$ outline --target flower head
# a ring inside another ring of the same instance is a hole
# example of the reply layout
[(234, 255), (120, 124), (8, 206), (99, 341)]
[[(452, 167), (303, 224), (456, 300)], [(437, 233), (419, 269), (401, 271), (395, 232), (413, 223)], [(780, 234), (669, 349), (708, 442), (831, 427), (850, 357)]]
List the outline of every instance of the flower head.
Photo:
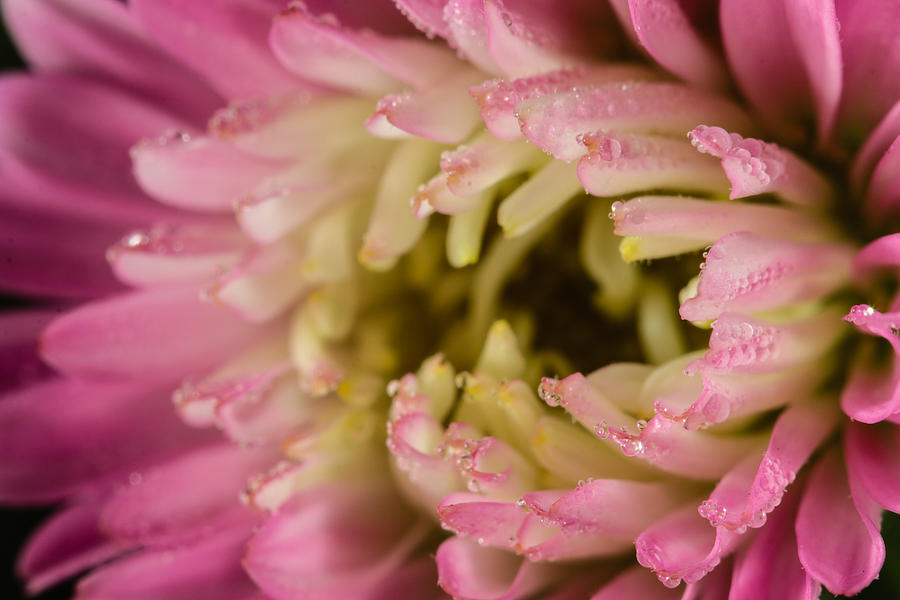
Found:
[[(87, 7), (72, 0), (6, 0), (5, 15), (35, 73), (0, 79), (0, 146), (8, 189), (0, 206), (17, 245), (2, 279), (21, 294), (88, 301), (57, 317), (40, 310), (6, 315), (10, 393), (0, 406), (0, 500), (68, 503), (27, 546), (19, 567), (33, 591), (95, 566), (79, 585), (78, 598), (500, 598), (814, 598), (823, 585), (835, 594), (856, 594), (876, 577), (885, 556), (879, 528), (882, 509), (897, 510), (898, 368), (896, 276), (900, 98), (896, 8), (890, 1), (760, 2), (425, 0), (361, 3), (261, 0), (104, 0)], [(32, 341), (39, 330), (41, 364)]]

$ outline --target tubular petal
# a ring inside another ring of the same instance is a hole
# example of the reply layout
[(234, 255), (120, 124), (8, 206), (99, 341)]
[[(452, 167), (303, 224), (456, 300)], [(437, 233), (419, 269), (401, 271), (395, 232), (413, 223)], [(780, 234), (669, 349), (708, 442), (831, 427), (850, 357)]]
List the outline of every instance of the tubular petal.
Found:
[(482, 495), (462, 492), (448, 495), (437, 505), (437, 511), (444, 528), (475, 540), (479, 545), (510, 549), (514, 547), (517, 539), (516, 535), (528, 514), (514, 502), (487, 501)]
[(751, 120), (738, 106), (727, 99), (679, 84), (631, 81), (570, 88), (567, 92), (548, 94), (519, 102), (515, 108), (524, 134), (528, 140), (562, 160), (569, 161), (584, 155), (585, 149), (578, 141), (578, 134), (604, 129), (612, 129), (627, 133), (642, 133), (681, 136), (702, 121), (711, 119), (728, 124), (728, 128), (749, 132), (754, 129)]
[(709, 250), (705, 266), (700, 276), (697, 295), (683, 302), (680, 311), (681, 317), (692, 322), (712, 320), (725, 311), (754, 312), (821, 298), (847, 281), (850, 267), (850, 248), (840, 243), (804, 243), (774, 239), (739, 231), (722, 237)]
[(644, 568), (635, 566), (620, 574), (611, 581), (603, 585), (595, 594), (591, 596), (589, 600), (621, 600), (625, 598), (639, 598), (643, 600), (676, 600), (681, 598), (681, 592), (662, 586), (658, 580)]
[(880, 535), (881, 509), (858, 483), (854, 473), (848, 474), (837, 448), (832, 448), (814, 467), (800, 505), (795, 526), (800, 561), (811, 577), (823, 583), (833, 594), (854, 595), (869, 584), (877, 576), (885, 557), (884, 543)]
[(581, 143), (587, 147), (588, 153), (578, 161), (578, 177), (587, 192), (596, 196), (607, 197), (629, 194), (651, 189), (667, 189), (702, 192), (720, 195), (728, 188), (728, 182), (717, 164), (705, 157), (701, 157), (684, 141), (658, 136), (621, 134), (605, 129), (581, 136)]
[(418, 88), (425, 87), (458, 67), (459, 62), (453, 55), (442, 48), (413, 38), (385, 37), (370, 31), (356, 31), (313, 15), (302, 5), (291, 5), (275, 18), (269, 38), (274, 54), (289, 70), (306, 79), (331, 87), (369, 95), (383, 95), (405, 84)]
[(554, 94), (564, 92), (574, 87), (625, 80), (651, 80), (659, 77), (644, 67), (624, 63), (618, 64), (613, 64), (594, 66), (580, 66), (519, 79), (498, 79), (490, 80), (469, 88), (469, 93), (478, 103), (481, 116), (490, 132), (499, 140), (510, 141), (523, 137), (516, 113), (518, 103), (531, 98), (536, 98), (546, 94)]
[(730, 199), (736, 199), (768, 192), (776, 193), (787, 202), (816, 207), (827, 206), (833, 203), (835, 194), (829, 181), (816, 170), (796, 155), (773, 144), (752, 138), (746, 138), (736, 133), (730, 133), (720, 127), (700, 125), (687, 134), (693, 145), (702, 153), (707, 153), (722, 159), (722, 167), (732, 185)]
[(886, 509), (896, 513), (900, 507), (900, 481), (898, 465), (900, 454), (897, 449), (900, 444), (896, 426), (887, 424), (866, 425), (851, 422), (846, 430), (845, 447), (847, 466), (873, 500)]
[(801, 483), (786, 494), (784, 502), (772, 512), (767, 521), (767, 526), (761, 529), (743, 549), (737, 551), (729, 600), (816, 600), (820, 597), (821, 585), (814, 581), (801, 565), (797, 555), (797, 544), (792, 525), (796, 517), (798, 505), (803, 492)]
[(528, 561), (502, 550), (481, 547), (476, 542), (457, 537), (452, 537), (443, 542), (438, 549), (436, 558), (439, 575), (439, 584), (447, 593), (462, 600), (517, 600), (527, 597), (564, 576), (564, 572), (559, 567)]
[(256, 157), (238, 150), (233, 146), (214, 137), (204, 136), (195, 138), (183, 132), (173, 132), (154, 140), (145, 140), (132, 148), (131, 153), (135, 177), (145, 191), (162, 202), (179, 208), (208, 212), (229, 212), (238, 200), (250, 193), (263, 180), (273, 177), (284, 169), (285, 164), (278, 161)]

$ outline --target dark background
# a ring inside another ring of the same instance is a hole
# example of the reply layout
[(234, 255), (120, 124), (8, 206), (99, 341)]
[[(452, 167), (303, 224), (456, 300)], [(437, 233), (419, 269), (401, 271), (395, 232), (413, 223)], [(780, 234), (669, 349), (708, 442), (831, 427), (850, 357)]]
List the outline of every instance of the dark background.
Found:
[[(29, 534), (48, 516), (53, 512), (52, 508), (6, 508), (0, 509), (0, 600), (17, 600), (27, 598), (14, 572), (16, 559)], [(900, 516), (885, 511), (882, 530), (888, 549), (886, 563), (879, 579), (856, 598), (860, 600), (900, 600)], [(0, 20), (0, 71), (17, 70), (25, 67)], [(55, 587), (33, 598), (37, 600), (67, 600), (73, 596), (73, 584), (69, 582)], [(0, 310), (23, 304), (23, 300), (2, 295), (0, 290)], [(827, 591), (823, 591), (822, 600), (834, 598)]]

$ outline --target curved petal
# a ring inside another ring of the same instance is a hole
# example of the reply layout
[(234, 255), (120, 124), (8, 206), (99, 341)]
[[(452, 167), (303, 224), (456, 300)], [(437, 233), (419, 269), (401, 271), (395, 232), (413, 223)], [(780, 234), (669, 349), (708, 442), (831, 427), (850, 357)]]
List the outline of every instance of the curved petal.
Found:
[(821, 298), (846, 282), (849, 276), (851, 252), (849, 247), (837, 243), (817, 244), (778, 240), (744, 232), (735, 232), (718, 240), (708, 252), (705, 268), (701, 273), (697, 295), (683, 302), (680, 309), (681, 318), (691, 321), (706, 321), (716, 318), (725, 311), (754, 312)]
[(242, 522), (200, 540), (172, 549), (144, 550), (112, 563), (92, 573), (77, 584), (77, 598), (85, 600), (108, 600), (112, 598), (129, 598), (135, 600), (156, 600), (163, 598), (170, 600), (259, 600), (259, 591), (243, 570), (240, 561), (245, 541), (249, 537), (256, 517), (245, 509)]
[(690, 584), (700, 580), (717, 566), (723, 558), (733, 552), (743, 538), (741, 535), (724, 528), (714, 528), (696, 514), (696, 510), (693, 504), (681, 509), (660, 520), (642, 533), (635, 542), (638, 562), (653, 571), (666, 587), (676, 587), (683, 580)]
[(723, 43), (731, 71), (743, 95), (760, 114), (786, 138), (795, 137), (799, 132), (791, 130), (789, 123), (797, 116), (810, 110), (809, 79), (801, 55), (796, 50), (784, 3), (780, 0), (762, 0), (749, 3), (739, 0), (721, 0), (719, 10)]
[(860, 142), (900, 98), (900, 80), (895, 75), (900, 67), (900, 39), (894, 34), (900, 27), (900, 7), (890, 0), (835, 0), (837, 18), (841, 27), (840, 32), (844, 72), (844, 89), (839, 116), (839, 127), (842, 133), (851, 140)]
[(39, 333), (56, 314), (54, 310), (43, 309), (7, 311), (0, 316), (0, 393), (40, 381), (51, 374), (51, 370), (39, 359), (37, 342)]
[(595, 594), (591, 596), (589, 600), (621, 600), (627, 598), (647, 600), (676, 600), (681, 597), (681, 592), (664, 586), (650, 573), (642, 567), (632, 567), (601, 587)]
[(847, 469), (876, 503), (893, 512), (900, 512), (900, 431), (897, 426), (891, 423), (884, 423), (872, 425), (851, 422), (846, 430), (845, 446)]
[(279, 600), (290, 600), (301, 597), (324, 597), (337, 599), (368, 598), (367, 591), (398, 567), (415, 545), (419, 543), (425, 530), (415, 524), (410, 528), (408, 516), (393, 491), (386, 486), (348, 483), (310, 489), (292, 498), (262, 525), (250, 541), (243, 561), (248, 573), (265, 593)]
[(445, 49), (418, 39), (380, 36), (369, 30), (356, 30), (318, 18), (303, 5), (296, 5), (288, 8), (275, 19), (269, 38), (274, 54), (285, 67), (305, 79), (343, 90), (370, 95), (382, 95), (407, 85), (417, 88), (423, 87), (439, 79), (459, 66), (459, 60)]
[(890, 213), (896, 213), (900, 207), (900, 160), (900, 135), (898, 135), (875, 165), (867, 191), (865, 200), (869, 210), (877, 214)]
[(243, 449), (229, 442), (201, 448), (145, 470), (130, 479), (130, 485), (116, 491), (103, 507), (100, 517), (100, 528), (113, 539), (143, 546), (173, 546), (200, 539), (243, 519), (240, 513), (246, 510), (236, 499), (250, 476), (266, 467), (277, 459), (278, 452)]
[(9, 0), (2, 4), (4, 19), (16, 39), (17, 46), (32, 66), (42, 71), (59, 71), (87, 73), (106, 79), (112, 79), (129, 89), (140, 90), (141, 94), (158, 99), (174, 112), (181, 114), (200, 125), (221, 100), (205, 83), (150, 42), (131, 17), (125, 4), (112, 0), (81, 2), (77, 0), (47, 0), (39, 2), (28, 0)]
[(98, 506), (90, 501), (63, 509), (44, 522), (28, 541), (18, 561), (17, 570), (27, 581), (27, 589), (30, 594), (36, 594), (84, 570), (107, 560), (128, 549), (128, 545), (111, 540), (98, 529)]
[(438, 547), (436, 558), (439, 575), (439, 585), (450, 595), (461, 600), (516, 600), (527, 597), (561, 578), (564, 572), (558, 567), (542, 563), (532, 563), (507, 551), (479, 546), (476, 542), (452, 536)]
[(628, 6), (635, 31), (640, 42), (655, 60), (666, 69), (687, 82), (710, 88), (721, 89), (727, 85), (727, 73), (722, 62), (710, 46), (703, 40), (690, 22), (680, 3), (676, 0), (654, 0), (646, 1), (628, 0)]
[(165, 287), (129, 293), (84, 305), (54, 321), (42, 334), (42, 354), (49, 363), (65, 373), (86, 375), (135, 377), (140, 380), (171, 380), (211, 368), (232, 354), (236, 348), (242, 347), (267, 333), (265, 329), (243, 322), (223, 307), (199, 299), (197, 291), (191, 287)]
[(208, 435), (184, 427), (173, 413), (164, 392), (145, 389), (131, 384), (100, 383), (66, 379), (52, 379), (4, 397), (0, 403), (0, 497), (6, 502), (43, 502), (57, 500), (92, 486), (106, 487), (128, 479), (128, 475), (159, 459), (208, 439)]
[(855, 480), (855, 475), (850, 473), (850, 482), (839, 451), (835, 447), (823, 457), (814, 468), (800, 504), (795, 527), (800, 561), (811, 577), (822, 582), (830, 592), (840, 595), (854, 595), (868, 585), (877, 576), (885, 557), (884, 543), (880, 535), (881, 509)]
[(182, 62), (202, 74), (219, 93), (230, 99), (247, 99), (296, 90), (317, 91), (317, 86), (294, 77), (280, 65), (270, 51), (267, 41), (271, 20), (282, 6), (279, 0), (223, 0), (214, 4), (201, 0), (133, 0), (129, 5), (138, 22), (156, 42)]
[[(17, 75), (0, 78), (0, 170), (5, 186), (0, 195), (4, 206), (36, 213), (53, 213), (60, 218), (74, 218), (123, 228), (145, 225), (157, 220), (173, 222), (184, 221), (186, 217), (152, 201), (139, 189), (131, 175), (128, 149), (137, 140), (169, 128), (182, 126), (179, 119), (155, 106), (112, 87), (81, 77), (45, 73), (39, 77)], [(97, 127), (98, 114), (104, 114), (103, 127)]]
[(769, 517), (767, 523), (736, 556), (729, 600), (814, 600), (818, 598), (821, 588), (803, 568), (798, 558), (796, 538), (793, 528), (799, 502), (803, 494), (803, 486), (799, 484), (786, 495), (784, 501)]

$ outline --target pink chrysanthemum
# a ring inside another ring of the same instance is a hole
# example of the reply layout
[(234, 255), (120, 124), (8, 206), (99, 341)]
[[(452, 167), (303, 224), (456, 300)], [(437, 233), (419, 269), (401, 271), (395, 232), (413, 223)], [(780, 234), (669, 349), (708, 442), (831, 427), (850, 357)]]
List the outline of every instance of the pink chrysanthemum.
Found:
[(812, 599), (822, 590), (854, 595), (875, 579), (884, 560), (880, 513), (900, 510), (898, 314), (900, 163), (900, 6), (893, 0), (756, 1), (590, 0), (305, 0), (4, 0), (3, 14), (34, 72), (0, 79), (0, 166), (3, 176), (0, 279), (7, 290), (52, 303), (1, 317), (0, 501), (63, 504), (24, 549), (19, 568), (33, 593), (90, 569), (76, 587), (80, 600), (506, 599)]

